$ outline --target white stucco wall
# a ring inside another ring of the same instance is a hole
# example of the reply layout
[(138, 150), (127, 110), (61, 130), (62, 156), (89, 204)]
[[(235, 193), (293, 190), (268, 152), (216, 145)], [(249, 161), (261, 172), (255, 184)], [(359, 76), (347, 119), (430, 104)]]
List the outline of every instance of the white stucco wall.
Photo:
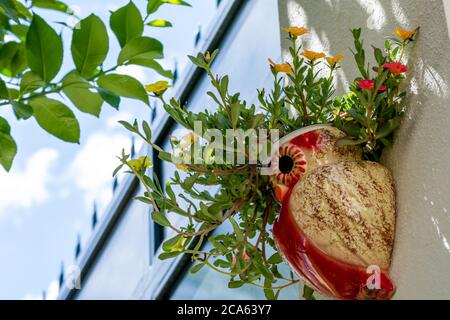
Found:
[[(448, 24), (445, 13), (450, 11), (450, 0), (279, 0), (280, 26), (298, 25), (310, 27), (311, 33), (304, 41), (307, 48), (335, 55), (341, 53), (346, 56), (339, 82), (339, 91), (345, 90), (347, 78), (351, 82), (356, 74), (356, 68), (348, 48), (352, 47), (352, 39), (349, 28), (362, 26), (368, 54), (372, 52), (369, 46), (372, 42), (381, 48), (385, 37), (389, 36), (397, 26), (408, 28), (421, 27), (418, 39), (412, 47), (409, 63), (408, 111), (400, 128), (396, 134), (394, 146), (385, 152), (384, 162), (393, 171), (396, 182), (398, 211), (396, 237), (391, 274), (397, 286), (396, 299), (450, 299), (450, 100), (449, 96), (450, 74), (450, 42)], [(285, 40), (282, 44), (285, 57), (288, 44)]]

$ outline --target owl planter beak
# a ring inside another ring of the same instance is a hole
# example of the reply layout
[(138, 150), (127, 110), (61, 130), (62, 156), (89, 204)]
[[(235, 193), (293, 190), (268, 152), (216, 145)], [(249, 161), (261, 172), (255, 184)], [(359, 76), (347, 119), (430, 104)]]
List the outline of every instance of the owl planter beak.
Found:
[(388, 275), (394, 238), (395, 222), (395, 195), (393, 179), (388, 169), (377, 163), (362, 160), (362, 152), (359, 146), (338, 147), (336, 142), (346, 135), (332, 126), (312, 126), (294, 132), (280, 140), (280, 147), (272, 159), (272, 166), (275, 170), (270, 179), (276, 197), (282, 205), (280, 215), (274, 224), (273, 235), (278, 248), (284, 258), (301, 278), (310, 286), (323, 295), (339, 299), (389, 299), (394, 292), (394, 286)]

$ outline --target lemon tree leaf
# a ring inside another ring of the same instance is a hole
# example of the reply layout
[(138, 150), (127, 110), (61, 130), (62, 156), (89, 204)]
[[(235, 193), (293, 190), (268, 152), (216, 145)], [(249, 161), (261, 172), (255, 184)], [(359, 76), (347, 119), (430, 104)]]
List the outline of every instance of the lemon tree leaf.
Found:
[(56, 0), (33, 0), (32, 2), (32, 6), (46, 9), (50, 9), (63, 12), (70, 14), (74, 13), (73, 12), (68, 5), (60, 1)]
[(40, 76), (35, 73), (31, 71), (29, 71), (23, 75), (20, 84), (20, 91), (22, 94), (31, 93), (45, 85), (45, 83)]
[(98, 16), (92, 14), (80, 22), (80, 27), (75, 29), (73, 33), (71, 49), (74, 62), (77, 70), (82, 77), (90, 77), (103, 62), (107, 55), (109, 47), (109, 41), (107, 31), (105, 25)]
[(163, 59), (163, 45), (158, 40), (148, 37), (140, 37), (130, 40), (124, 47), (121, 51), (118, 58), (118, 65), (124, 65), (129, 61), (135, 59), (146, 59), (144, 60)]
[(160, 19), (157, 19), (150, 21), (147, 25), (154, 27), (163, 27), (161, 28), (167, 27), (171, 27), (173, 26), (172, 23), (166, 20)]
[(102, 75), (97, 81), (97, 84), (104, 90), (112, 93), (118, 96), (130, 98), (139, 100), (143, 102), (148, 105), (149, 104), (148, 97), (147, 93), (142, 85), (139, 81), (132, 77), (127, 75), (114, 74)]
[(119, 42), (122, 48), (129, 40), (142, 36), (144, 26), (142, 16), (139, 10), (131, 0), (128, 4), (121, 8), (111, 14), (110, 21), (110, 26), (117, 38)]
[(26, 55), (29, 67), (32, 71), (40, 76), (47, 83), (51, 81), (58, 73), (61, 67), (63, 59), (63, 50), (61, 37), (39, 16), (35, 14), (27, 34), (26, 43)]
[(63, 82), (63, 92), (78, 109), (83, 112), (91, 114), (98, 117), (100, 113), (103, 102), (103, 99), (100, 94), (91, 91), (92, 85), (88, 83), (85, 79), (80, 76), (77, 71), (73, 71), (64, 77)]
[(38, 124), (49, 133), (66, 142), (79, 143), (80, 133), (80, 129), (79, 124), (73, 112), (64, 104), (56, 100), (43, 97), (39, 97), (30, 100), (30, 104), (33, 109), (34, 116)]
[(16, 155), (17, 151), (17, 146), (14, 140), (10, 134), (10, 127), (8, 123), (4, 118), (0, 117), (0, 163), (6, 171), (9, 171), (12, 165), (12, 163)]

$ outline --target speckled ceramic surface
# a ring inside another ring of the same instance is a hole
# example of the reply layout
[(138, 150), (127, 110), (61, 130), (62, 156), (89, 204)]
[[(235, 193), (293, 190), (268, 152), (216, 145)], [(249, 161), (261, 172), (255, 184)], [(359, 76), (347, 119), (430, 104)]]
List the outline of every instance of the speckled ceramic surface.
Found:
[[(395, 202), (395, 188), (391, 172), (381, 164), (362, 160), (360, 147), (337, 147), (336, 142), (345, 135), (334, 127), (323, 127), (318, 129), (313, 127), (310, 131), (301, 130), (299, 135), (293, 133), (288, 139), (284, 139), (277, 154), (279, 169), (271, 179), (277, 196), (282, 204), (280, 215), (274, 225), (274, 236), (278, 247), (284, 258), (304, 281), (325, 296), (342, 299), (363, 299), (367, 298), (388, 299), (394, 291), (394, 286), (388, 276), (394, 240), (396, 207)], [(375, 276), (377, 283), (373, 285)]]

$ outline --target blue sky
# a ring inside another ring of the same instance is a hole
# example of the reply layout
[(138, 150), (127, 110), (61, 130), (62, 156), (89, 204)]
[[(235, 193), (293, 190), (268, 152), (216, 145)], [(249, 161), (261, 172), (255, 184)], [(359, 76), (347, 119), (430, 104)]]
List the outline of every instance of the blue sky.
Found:
[[(66, 267), (74, 262), (74, 250), (78, 233), (84, 245), (91, 235), (91, 217), (94, 200), (98, 206), (100, 219), (112, 195), (112, 181), (111, 174), (117, 163), (115, 156), (119, 154), (121, 149), (130, 147), (130, 135), (117, 124), (117, 120), (149, 119), (149, 108), (140, 102), (132, 100), (124, 100), (118, 112), (104, 103), (100, 119), (81, 113), (74, 109), (81, 126), (81, 145), (64, 143), (44, 132), (33, 119), (17, 122), (10, 110), (2, 110), (1, 115), (9, 120), (12, 126), (12, 133), (18, 145), (18, 153), (11, 172), (7, 173), (0, 169), (0, 262), (0, 299), (40, 298), (45, 289), (48, 298), (56, 297), (57, 291), (57, 280), (62, 260)], [(162, 63), (168, 68), (172, 68), (176, 59), (180, 73), (188, 63), (185, 55), (195, 53), (194, 36), (199, 27), (204, 31), (214, 15), (216, 0), (192, 0), (193, 8), (167, 5), (155, 14), (155, 18), (171, 20), (175, 28), (156, 29), (148, 27), (145, 33), (162, 41), (165, 46), (166, 58)], [(84, 17), (93, 12), (98, 15), (107, 23), (109, 19), (109, 10), (114, 10), (126, 4), (129, 0), (74, 0), (67, 1), (79, 16)], [(67, 73), (73, 64), (70, 54), (70, 33), (54, 21), (67, 21), (66, 15), (39, 9), (39, 14), (46, 18), (58, 32), (63, 32), (65, 53), (65, 59), (59, 77)], [(134, 76), (145, 84), (161, 78), (150, 70), (137, 67), (129, 67), (118, 71)], [(105, 66), (113, 66), (119, 47), (114, 35), (110, 33), (110, 50)], [(135, 0), (136, 4), (144, 11), (146, 0)]]

